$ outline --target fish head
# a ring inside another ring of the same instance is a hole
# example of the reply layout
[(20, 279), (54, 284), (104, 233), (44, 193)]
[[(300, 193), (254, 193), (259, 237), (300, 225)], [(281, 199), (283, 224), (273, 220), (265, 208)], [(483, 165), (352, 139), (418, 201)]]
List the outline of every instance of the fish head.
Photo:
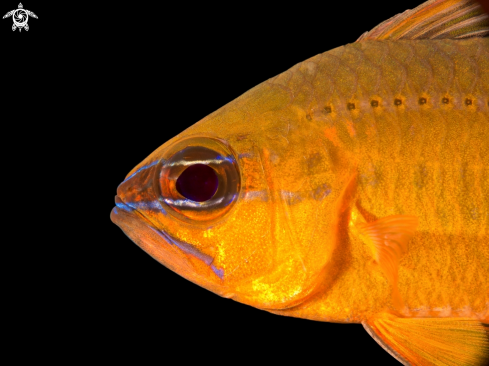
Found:
[(264, 83), (256, 87), (173, 138), (161, 146), (131, 171), (117, 189), (116, 204), (110, 218), (139, 246), (163, 265), (187, 279), (221, 296), (229, 298), (263, 309), (282, 309), (297, 305), (313, 293), (319, 282), (324, 283), (336, 244), (338, 202), (346, 176), (341, 168), (347, 166), (324, 137), (318, 136), (317, 131), (298, 128), (297, 120), (304, 117), (291, 103), (291, 94), (282, 88)]

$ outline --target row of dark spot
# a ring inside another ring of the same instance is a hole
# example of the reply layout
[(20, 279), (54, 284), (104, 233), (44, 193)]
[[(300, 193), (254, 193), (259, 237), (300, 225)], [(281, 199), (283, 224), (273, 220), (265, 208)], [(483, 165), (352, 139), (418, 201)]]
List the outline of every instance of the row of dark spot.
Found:
[[(371, 106), (375, 108), (379, 106), (379, 101), (373, 99), (370, 103)], [(397, 106), (401, 106), (404, 102), (400, 99), (394, 99), (394, 105)], [(427, 99), (422, 97), (418, 100), (419, 105), (423, 105), (427, 103)], [(465, 104), (465, 105), (469, 106), (473, 104), (473, 103), (472, 99), (468, 98), (464, 100)], [(347, 109), (349, 110), (353, 110), (356, 108), (354, 103), (348, 103), (347, 105)], [(324, 109), (326, 113), (332, 113), (332, 109), (330, 106), (326, 106)], [(445, 104), (449, 104), (450, 102), (449, 98), (442, 98), (442, 103)], [(488, 101), (488, 105), (489, 107), (489, 103)]]

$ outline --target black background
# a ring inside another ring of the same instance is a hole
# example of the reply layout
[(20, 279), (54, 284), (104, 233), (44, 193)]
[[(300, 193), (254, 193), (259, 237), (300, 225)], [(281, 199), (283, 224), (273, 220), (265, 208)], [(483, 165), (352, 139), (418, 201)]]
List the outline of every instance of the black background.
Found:
[[(10, 172), (7, 187), (19, 185), (26, 204), (22, 210), (24, 236), (34, 233), (35, 239), (21, 240), (22, 249), (14, 245), (16, 269), (6, 290), (19, 298), (28, 292), (31, 302), (13, 301), (13, 309), (25, 309), (40, 337), (45, 336), (44, 329), (56, 329), (58, 337), (52, 340), (74, 350), (71, 357), (110, 361), (135, 357), (140, 364), (155, 356), (162, 365), (175, 355), (181, 362), (283, 364), (291, 363), (337, 365), (367, 364), (394, 365), (399, 364), (370, 338), (361, 325), (331, 324), (277, 316), (217, 296), (187, 281), (163, 267), (135, 245), (109, 219), (117, 186), (131, 169), (165, 141), (256, 85), (315, 55), (356, 40), (362, 34), (393, 15), (419, 5), (420, 1), (374, 2), (298, 1), (291, 6), (284, 3), (192, 3), (134, 2), (85, 4), (79, 7), (35, 1), (23, 2), (24, 8), (33, 11), (40, 19), (29, 19), (30, 31), (11, 31), (12, 19), (0, 21), (0, 35), (3, 51), (4, 172)], [(17, 7), (17, 2), (1, 2), (4, 13)], [(6, 198), (16, 189), (8, 188)]]

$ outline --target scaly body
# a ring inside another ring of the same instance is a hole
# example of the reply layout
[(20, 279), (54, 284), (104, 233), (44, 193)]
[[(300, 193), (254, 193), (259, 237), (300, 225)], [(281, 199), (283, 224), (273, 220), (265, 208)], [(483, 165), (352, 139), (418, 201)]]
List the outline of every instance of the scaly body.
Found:
[(219, 295), (278, 314), (322, 321), (362, 323), (369, 334), (390, 354), (405, 365), (442, 366), (481, 365), (489, 359), (489, 43), (489, 17), (471, 0), (430, 0), (415, 9), (388, 19), (353, 43), (318, 55), (259, 85), (163, 144), (130, 172), (117, 190), (116, 205), (110, 216), (133, 241), (168, 268)]
[[(353, 44), (338, 48), (308, 60), (269, 82), (289, 87), (294, 94), (307, 93), (315, 98), (298, 105), (305, 115), (298, 119), (297, 129), (315, 129), (318, 136), (325, 136), (347, 156), (348, 163), (359, 166), (358, 195), (361, 211), (376, 218), (399, 213), (419, 216), (420, 227), (400, 268), (400, 290), (413, 316), (469, 316), (489, 320), (489, 293), (487, 281), (489, 273), (489, 39), (483, 38), (460, 41), (373, 41)], [(359, 322), (385, 306), (389, 298), (388, 284), (375, 278), (382, 275), (367, 266), (369, 253), (353, 230), (348, 241), (350, 255), (345, 254), (345, 272), (330, 290), (308, 304), (283, 313), (318, 320)], [(289, 86), (283, 80), (293, 79), (298, 73), (303, 81)], [(359, 215), (354, 208), (352, 222)], [(350, 82), (337, 83), (338, 78)]]

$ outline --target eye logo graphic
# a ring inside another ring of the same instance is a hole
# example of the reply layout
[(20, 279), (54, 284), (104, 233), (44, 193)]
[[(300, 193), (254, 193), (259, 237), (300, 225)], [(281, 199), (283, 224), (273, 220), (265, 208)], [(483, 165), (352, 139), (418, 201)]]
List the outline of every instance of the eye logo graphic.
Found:
[(23, 27), (26, 31), (28, 31), (29, 27), (27, 23), (28, 21), (29, 16), (30, 16), (37, 19), (38, 17), (32, 12), (23, 8), (23, 4), (19, 3), (18, 8), (9, 12), (5, 15), (4, 14), (3, 19), (12, 16), (14, 24), (13, 23), (12, 30), (15, 31), (18, 27), (19, 33)]

